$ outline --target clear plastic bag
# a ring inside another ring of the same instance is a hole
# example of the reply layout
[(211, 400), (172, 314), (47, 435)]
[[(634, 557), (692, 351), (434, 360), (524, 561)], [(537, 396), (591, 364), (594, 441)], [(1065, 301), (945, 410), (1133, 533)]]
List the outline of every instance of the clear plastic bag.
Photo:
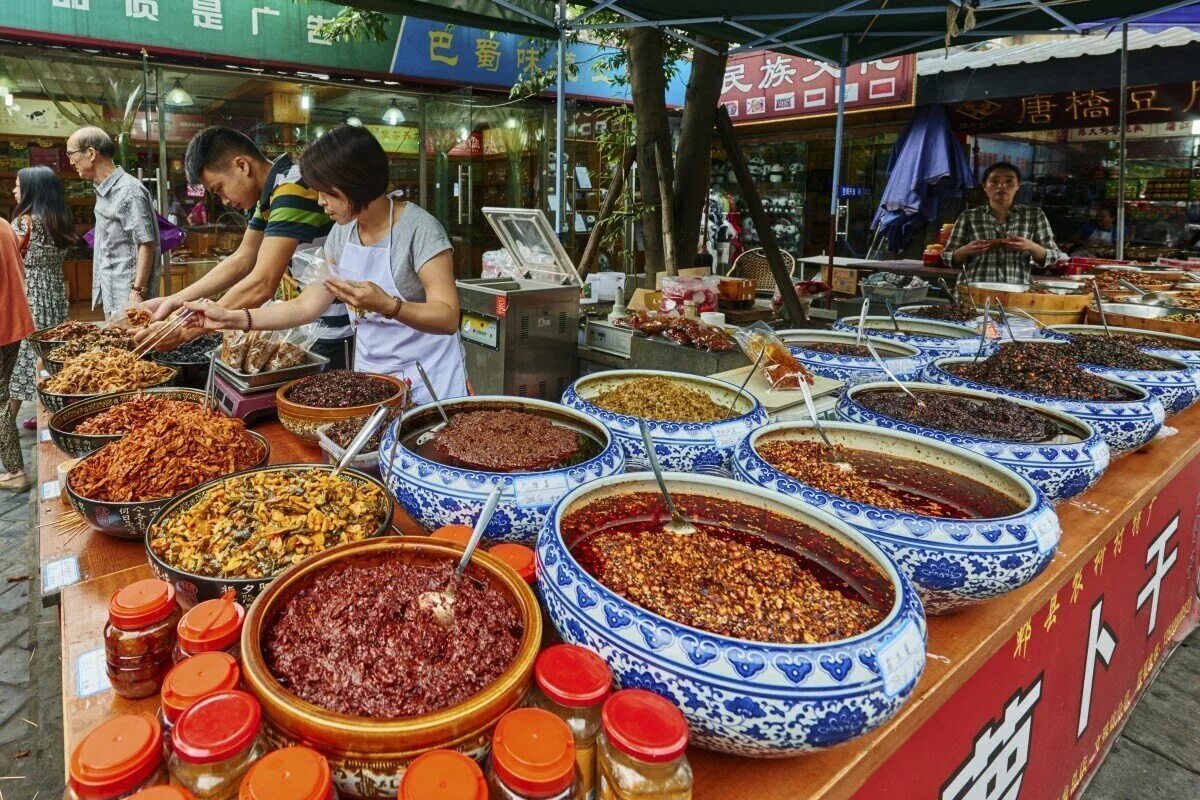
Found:
[(301, 245), (296, 249), (291, 262), (291, 274), (294, 280), (302, 287), (317, 282), (321, 282), (332, 277), (337, 278), (336, 266), (330, 263), (321, 245)]
[(242, 364), (242, 371), (247, 374), (257, 374), (262, 372), (276, 352), (286, 336), (288, 331), (256, 331), (257, 336), (253, 337), (249, 345)]
[(236, 371), (242, 371), (242, 366), (252, 341), (257, 336), (257, 332), (251, 331), (230, 330), (224, 332), (219, 358), (222, 363)]
[(718, 306), (719, 292), (719, 276), (702, 277), (692, 276), (683, 277), (669, 276), (662, 279), (662, 298), (659, 306), (661, 311), (669, 313), (682, 313), (686, 301), (693, 301), (698, 312), (716, 311)]
[(482, 278), (518, 278), (518, 266), (507, 249), (502, 248), (498, 250), (484, 252), (482, 256)]
[(813, 377), (769, 326), (762, 322), (758, 322), (744, 328), (735, 328), (732, 335), (752, 364), (757, 362), (759, 371), (773, 391), (782, 391), (800, 390), (800, 380), (812, 385)]
[(299, 364), (304, 360), (307, 353), (318, 338), (318, 324), (314, 322), (288, 331), (275, 352), (271, 357), (266, 366), (267, 371), (274, 371), (288, 368)]

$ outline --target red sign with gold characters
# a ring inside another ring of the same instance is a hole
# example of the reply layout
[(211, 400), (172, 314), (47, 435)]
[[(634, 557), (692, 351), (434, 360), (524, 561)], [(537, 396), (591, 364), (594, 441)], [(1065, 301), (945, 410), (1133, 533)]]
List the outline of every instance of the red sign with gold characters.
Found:
[[(768, 51), (753, 51), (730, 57), (726, 68), (720, 101), (726, 108), (735, 126), (836, 113), (841, 69), (813, 59)], [(851, 65), (846, 76), (846, 107), (849, 112), (914, 105), (915, 97), (915, 56), (911, 54)]]
[[(1054, 94), (1036, 94), (1007, 98), (985, 98), (951, 105), (950, 117), (955, 130), (968, 133), (1089, 128), (1100, 128), (1117, 125), (1119, 121), (1120, 90), (1116, 89), (1100, 90), (1088, 89)], [(1127, 103), (1128, 123), (1132, 126), (1144, 126), (1200, 117), (1200, 79), (1189, 83), (1129, 87)]]
[[(1136, 701), (1168, 651), (1196, 626), (1200, 458), (1193, 461), (1111, 538), (1020, 627), (1013, 641), (994, 655), (877, 770), (854, 797), (858, 800), (1017, 800), (1068, 800), (1077, 796), (1103, 758)], [(1087, 502), (1096, 515), (1109, 510)]]

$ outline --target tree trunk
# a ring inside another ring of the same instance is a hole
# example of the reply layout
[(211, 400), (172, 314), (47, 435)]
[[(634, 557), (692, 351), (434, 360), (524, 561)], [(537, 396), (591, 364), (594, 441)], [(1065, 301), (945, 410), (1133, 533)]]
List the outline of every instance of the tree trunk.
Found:
[(693, 50), (691, 72), (686, 91), (676, 163), (689, 166), (675, 171), (674, 190), (674, 205), (676, 238), (675, 253), (680, 267), (694, 266), (698, 248), (703, 211), (709, 193), (711, 153), (714, 123), (727, 61), (727, 47), (725, 43), (701, 38), (701, 42), (718, 51), (718, 56), (698, 48)]
[(648, 287), (653, 289), (656, 273), (663, 269), (663, 250), (658, 171), (658, 161), (655, 151), (656, 141), (671, 142), (670, 131), (665, 102), (665, 79), (663, 67), (663, 34), (651, 28), (632, 28), (628, 36), (630, 84), (637, 125), (637, 177), (642, 203), (649, 208), (642, 218)]

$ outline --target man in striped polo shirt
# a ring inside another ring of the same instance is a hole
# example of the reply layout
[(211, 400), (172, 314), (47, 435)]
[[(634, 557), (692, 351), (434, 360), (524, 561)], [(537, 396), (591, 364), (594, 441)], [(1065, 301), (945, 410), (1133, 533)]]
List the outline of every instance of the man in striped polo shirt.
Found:
[[(285, 153), (270, 162), (247, 136), (231, 128), (211, 127), (197, 133), (186, 149), (184, 168), (189, 185), (201, 184), (226, 206), (249, 214), (248, 225), (238, 249), (195, 283), (168, 297), (149, 301), (143, 305), (152, 312), (154, 321), (162, 321), (187, 301), (221, 295), (221, 305), (231, 309), (259, 307), (274, 296), (299, 245), (323, 242), (333, 223), (317, 202), (317, 192), (304, 182), (290, 155)], [(334, 303), (320, 319), (320, 337), (311, 350), (330, 358), (330, 368), (350, 368), (353, 333), (345, 304)], [(184, 327), (155, 346), (164, 351), (203, 333), (202, 329)], [(153, 327), (141, 337), (153, 335)]]

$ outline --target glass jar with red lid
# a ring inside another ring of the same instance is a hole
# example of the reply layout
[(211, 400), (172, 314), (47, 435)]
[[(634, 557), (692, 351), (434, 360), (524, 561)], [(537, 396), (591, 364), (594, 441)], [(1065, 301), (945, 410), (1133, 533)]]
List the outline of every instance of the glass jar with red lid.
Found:
[(685, 756), (688, 739), (688, 727), (684, 717), (677, 707), (663, 697), (645, 690), (631, 689), (616, 692), (605, 701), (601, 714), (601, 731), (598, 744), (598, 795), (603, 800), (689, 800), (692, 796), (693, 775)]
[(534, 670), (536, 688), (533, 697), (533, 705), (553, 713), (566, 723), (574, 738), (577, 763), (581, 775), (582, 798), (593, 797), (595, 780), (596, 742), (601, 723), (601, 708), (611, 689), (612, 675), (610, 668), (597, 654), (585, 648), (569, 644), (558, 644), (544, 650), (536, 660)]
[(163, 728), (165, 744), (170, 751), (170, 733), (180, 716), (197, 701), (211, 694), (236, 688), (240, 680), (240, 669), (236, 660), (226, 652), (210, 652), (187, 658), (176, 665), (164, 678), (160, 694), (160, 704), (159, 721)]
[(501, 543), (490, 548), (487, 552), (491, 555), (496, 557), (513, 568), (525, 582), (531, 585), (535, 585), (537, 580), (534, 550), (523, 545), (512, 543)]
[(173, 652), (176, 640), (176, 626), (182, 615), (171, 583), (156, 579), (144, 579), (116, 591), (109, 602), (109, 618), (104, 630), (107, 672), (114, 691), (125, 698), (138, 699), (152, 696), (160, 690), (162, 680), (173, 664)]
[(207, 652), (222, 651), (240, 660), (239, 640), (246, 613), (244, 607), (235, 601), (233, 592), (227, 592), (223, 597), (199, 603), (184, 614), (177, 625), (177, 640), (174, 652), (174, 659), (177, 664), (188, 657)]
[(76, 747), (69, 759), (66, 798), (70, 800), (117, 800), (130, 797), (145, 788), (167, 783), (168, 777), (162, 754), (162, 731), (153, 715), (143, 713), (119, 716), (105, 721), (88, 732)]
[(265, 754), (265, 746), (260, 736), (261, 709), (257, 700), (246, 692), (234, 690), (211, 694), (196, 701), (179, 718), (171, 734), (172, 752), (168, 763), (172, 781), (187, 788), (201, 800), (230, 800), (237, 797), (244, 774)]
[(255, 763), (244, 776), (238, 796), (239, 800), (337, 800), (337, 794), (332, 782), (331, 770), (325, 757), (314, 750), (301, 746), (293, 746), (271, 752)]
[(574, 740), (570, 730), (562, 720), (546, 710), (537, 708), (522, 708), (510, 712), (501, 717), (493, 733), (489, 777), (491, 800), (578, 800), (582, 797), (580, 780), (576, 764)]
[(170, 785), (161, 785), (142, 790), (131, 796), (128, 800), (196, 800), (195, 796), (189, 791), (183, 787)]
[(422, 755), (413, 761), (403, 774), (397, 800), (488, 800), (489, 795), (487, 782), (478, 764), (473, 760), (460, 752), (448, 750), (433, 750)]

